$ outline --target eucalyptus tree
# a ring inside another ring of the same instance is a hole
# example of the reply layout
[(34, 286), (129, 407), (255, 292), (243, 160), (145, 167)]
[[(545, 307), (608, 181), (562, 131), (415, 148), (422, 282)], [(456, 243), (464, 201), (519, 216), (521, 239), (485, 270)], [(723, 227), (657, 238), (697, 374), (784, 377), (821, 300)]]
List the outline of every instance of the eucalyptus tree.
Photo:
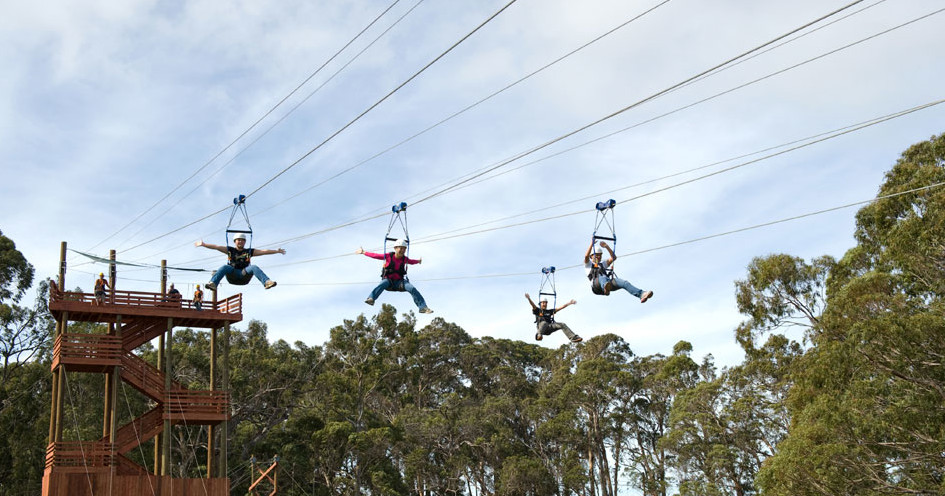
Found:
[(811, 346), (793, 368), (793, 383), (788, 402), (792, 423), (787, 437), (778, 447), (778, 452), (766, 462), (757, 480), (766, 494), (942, 494), (945, 490), (945, 339), (945, 301), (945, 188), (938, 186), (945, 181), (945, 134), (908, 148), (886, 176), (876, 201), (857, 212), (856, 243), (832, 269), (827, 282), (827, 304), (815, 332), (811, 333)]

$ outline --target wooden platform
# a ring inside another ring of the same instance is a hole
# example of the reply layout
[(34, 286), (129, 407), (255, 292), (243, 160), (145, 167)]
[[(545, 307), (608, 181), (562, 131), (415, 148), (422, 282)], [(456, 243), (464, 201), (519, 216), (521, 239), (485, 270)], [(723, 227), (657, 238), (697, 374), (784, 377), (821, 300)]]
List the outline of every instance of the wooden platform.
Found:
[(57, 320), (67, 311), (69, 321), (115, 323), (120, 314), (122, 323), (133, 323), (136, 317), (153, 318), (173, 318), (175, 326), (197, 328), (220, 328), (226, 323), (234, 323), (242, 320), (242, 294), (238, 294), (216, 302), (205, 301), (201, 310), (197, 310), (190, 300), (170, 299), (159, 293), (114, 290), (107, 292), (103, 304), (97, 304), (93, 294), (87, 293), (57, 291), (50, 294), (49, 309)]
[(184, 479), (150, 475), (119, 475), (106, 472), (102, 473), (47, 473), (43, 480), (43, 496), (97, 496), (104, 495), (127, 496), (229, 496), (229, 480), (225, 478), (192, 478)]
[[(66, 372), (117, 374), (118, 379), (136, 389), (154, 403), (153, 408), (116, 429), (112, 440), (109, 434), (95, 441), (61, 441), (61, 409), (52, 414), (50, 435), (58, 441), (48, 444), (42, 496), (142, 495), (163, 496), (228, 496), (230, 487), (228, 478), (177, 478), (149, 474), (147, 469), (125, 456), (172, 425), (216, 425), (229, 420), (231, 408), (229, 391), (219, 390), (188, 390), (175, 380), (167, 381), (163, 372), (134, 353), (135, 349), (176, 327), (219, 329), (242, 320), (242, 295), (238, 294), (217, 302), (205, 301), (199, 311), (191, 301), (170, 298), (160, 293), (109, 290), (101, 302), (96, 301), (94, 294), (53, 290), (50, 294), (49, 309), (60, 325), (54, 343), (51, 368), (55, 378)], [(105, 424), (114, 415), (115, 387), (111, 393), (112, 410), (105, 409)], [(86, 326), (71, 326), (70, 322), (109, 324), (93, 328), (91, 333)]]

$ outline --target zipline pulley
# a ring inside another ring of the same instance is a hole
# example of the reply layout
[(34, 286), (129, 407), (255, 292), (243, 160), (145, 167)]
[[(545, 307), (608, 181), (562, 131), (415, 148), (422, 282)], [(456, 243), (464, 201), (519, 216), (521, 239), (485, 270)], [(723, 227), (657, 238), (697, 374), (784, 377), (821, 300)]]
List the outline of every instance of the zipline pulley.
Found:
[[(550, 297), (551, 301), (550, 309), (554, 309), (557, 308), (556, 301), (555, 267), (551, 266), (549, 267), (545, 267), (541, 269), (542, 277), (539, 290), (539, 301), (545, 297)], [(552, 316), (552, 322), (553, 320), (553, 314)]]

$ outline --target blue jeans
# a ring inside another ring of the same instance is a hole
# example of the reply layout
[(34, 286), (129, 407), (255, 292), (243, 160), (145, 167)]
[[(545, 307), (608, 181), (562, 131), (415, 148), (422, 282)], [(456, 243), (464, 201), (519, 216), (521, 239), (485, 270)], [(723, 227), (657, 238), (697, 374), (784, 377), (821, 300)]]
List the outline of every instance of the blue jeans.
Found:
[(239, 276), (243, 276), (246, 274), (250, 274), (256, 277), (263, 284), (269, 280), (269, 278), (258, 266), (250, 265), (243, 269), (237, 269), (230, 265), (223, 265), (214, 273), (210, 281), (215, 284), (219, 284), (223, 278), (230, 274), (233, 274)]
[(382, 279), (381, 283), (373, 289), (370, 295), (370, 298), (377, 300), (382, 292), (386, 290), (395, 291), (407, 291), (412, 295), (414, 302), (420, 310), (426, 309), (427, 305), (422, 296), (415, 286), (408, 281), (401, 280), (393, 281), (386, 279)]
[(630, 282), (615, 276), (612, 278), (608, 278), (604, 275), (599, 275), (598, 280), (601, 287), (604, 288), (608, 282), (615, 288), (624, 289), (636, 297), (642, 297), (643, 291), (640, 289), (633, 286)]

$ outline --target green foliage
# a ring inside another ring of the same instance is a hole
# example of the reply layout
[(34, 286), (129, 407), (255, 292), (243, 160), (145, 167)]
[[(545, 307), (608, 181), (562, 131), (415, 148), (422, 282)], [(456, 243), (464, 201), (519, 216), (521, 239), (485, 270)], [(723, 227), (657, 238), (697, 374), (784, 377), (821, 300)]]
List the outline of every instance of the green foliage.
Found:
[[(758, 482), (768, 495), (809, 494), (941, 494), (945, 489), (945, 346), (945, 303), (942, 299), (945, 279), (945, 190), (936, 187), (878, 200), (857, 213), (857, 246), (848, 251), (829, 274), (827, 305), (812, 336), (812, 347), (793, 366), (793, 385), (787, 403), (792, 420), (789, 433), (759, 474)], [(909, 148), (889, 173), (879, 192), (880, 196), (909, 191), (945, 180), (945, 134)]]
[[(685, 496), (945, 494), (945, 256), (945, 187), (878, 200), (857, 213), (856, 245), (839, 260), (824, 256), (808, 261), (781, 253), (756, 258), (748, 265), (746, 279), (735, 282), (737, 307), (747, 318), (733, 331), (746, 356), (740, 365), (717, 371), (710, 355), (697, 363), (690, 342), (679, 341), (668, 355), (637, 356), (620, 336), (604, 335), (551, 350), (518, 340), (470, 337), (461, 327), (438, 318), (418, 330), (413, 315), (399, 315), (387, 304), (375, 315), (346, 320), (332, 329), (324, 346), (269, 342), (266, 324), (254, 321), (230, 336), (230, 389), (234, 404), (228, 461), (234, 494), (247, 491), (248, 458), (281, 456), (280, 495), (574, 495), (617, 496), (630, 487), (649, 496)], [(41, 346), (29, 360), (4, 364), (0, 393), (0, 441), (0, 494), (34, 493), (41, 471), (49, 409), (48, 366), (35, 359), (45, 357)], [(911, 147), (887, 175), (879, 195), (908, 191), (945, 180), (945, 135)], [(102, 382), (89, 373), (68, 375), (66, 438), (97, 438)], [(204, 389), (209, 375), (209, 335), (184, 329), (175, 331), (172, 351), (175, 379), (190, 387)], [(174, 473), (197, 477), (205, 473), (206, 428), (177, 426), (174, 432)], [(0, 234), (0, 296), (7, 308), (14, 309), (33, 271)], [(146, 410), (150, 403), (132, 391), (118, 415), (125, 420)], [(40, 337), (48, 328), (37, 305), (35, 321), (24, 327)], [(153, 350), (145, 347), (144, 358), (154, 360)], [(129, 455), (147, 462), (148, 452)]]

